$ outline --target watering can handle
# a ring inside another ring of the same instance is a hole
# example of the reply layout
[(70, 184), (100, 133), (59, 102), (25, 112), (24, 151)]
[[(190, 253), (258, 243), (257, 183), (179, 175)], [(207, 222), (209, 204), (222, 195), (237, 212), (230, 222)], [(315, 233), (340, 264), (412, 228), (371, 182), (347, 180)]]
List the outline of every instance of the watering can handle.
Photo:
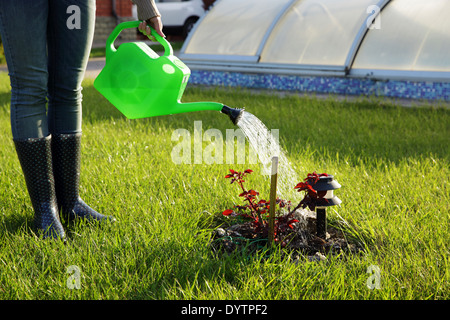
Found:
[[(142, 21), (128, 21), (118, 24), (108, 38), (106, 42), (106, 57), (112, 53), (116, 52), (118, 50), (114, 46), (114, 42), (122, 30), (129, 28), (137, 28)], [(173, 55), (173, 50), (170, 44), (166, 39), (162, 37), (150, 26), (151, 31), (151, 35), (165, 48), (164, 56), (169, 56)]]

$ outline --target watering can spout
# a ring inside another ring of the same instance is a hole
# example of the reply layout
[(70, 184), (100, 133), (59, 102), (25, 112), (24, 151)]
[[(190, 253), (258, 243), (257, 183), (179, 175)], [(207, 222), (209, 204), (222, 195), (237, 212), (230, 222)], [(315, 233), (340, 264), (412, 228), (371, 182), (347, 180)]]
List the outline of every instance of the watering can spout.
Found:
[(171, 112), (175, 113), (179, 113), (196, 111), (209, 110), (214, 110), (219, 111), (224, 114), (228, 115), (233, 124), (237, 125), (241, 117), (244, 110), (243, 109), (233, 108), (227, 106), (217, 102), (190, 102), (186, 103), (178, 102), (176, 108)]
[(243, 109), (235, 108), (231, 108), (225, 105), (224, 105), (221, 111), (222, 113), (227, 114), (234, 125), (237, 125), (242, 116), (244, 110)]

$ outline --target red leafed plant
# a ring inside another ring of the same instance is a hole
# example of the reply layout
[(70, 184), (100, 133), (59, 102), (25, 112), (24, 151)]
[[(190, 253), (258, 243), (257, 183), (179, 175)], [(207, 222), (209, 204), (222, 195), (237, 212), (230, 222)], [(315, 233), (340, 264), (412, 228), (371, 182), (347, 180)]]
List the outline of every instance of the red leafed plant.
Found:
[[(237, 182), (243, 192), (239, 194), (240, 197), (244, 197), (244, 201), (249, 202), (243, 206), (234, 206), (241, 211), (248, 209), (250, 210), (250, 215), (244, 214), (241, 212), (240, 216), (252, 218), (255, 223), (259, 224), (264, 223), (260, 215), (267, 211), (261, 205), (265, 203), (264, 199), (256, 203), (256, 197), (260, 194), (254, 190), (245, 190), (243, 183), (245, 182), (244, 177), (248, 174), (252, 173), (252, 170), (248, 169), (243, 172), (238, 172), (230, 168), (230, 174), (226, 175), (225, 178), (231, 178), (231, 184)], [(232, 210), (226, 210), (222, 213), (225, 215), (230, 215), (235, 212)]]
[[(238, 195), (244, 198), (245, 205), (236, 205), (233, 209), (227, 209), (221, 213), (226, 216), (238, 216), (245, 219), (250, 219), (254, 229), (254, 232), (263, 236), (267, 236), (268, 232), (268, 221), (267, 221), (270, 205), (270, 201), (262, 199), (258, 201), (259, 193), (252, 189), (248, 190), (244, 187), (245, 177), (254, 171), (248, 169), (242, 172), (229, 169), (230, 173), (225, 176), (226, 179), (231, 179), (231, 184), (237, 182), (242, 192)], [(294, 223), (299, 222), (298, 220), (293, 218), (295, 212), (299, 207), (306, 208), (307, 206), (313, 211), (315, 206), (327, 200), (323, 198), (325, 192), (318, 192), (313, 189), (314, 184), (318, 181), (321, 176), (327, 176), (327, 173), (318, 174), (315, 172), (306, 177), (303, 182), (298, 183), (295, 187), (299, 192), (305, 191), (305, 196), (296, 207), (292, 210), (292, 205), (290, 201), (277, 198), (275, 205), (278, 205), (279, 210), (274, 210), (279, 214), (275, 216), (274, 231), (274, 240), (279, 241), (277, 235), (284, 233), (294, 228)], [(285, 208), (288, 212), (281, 215), (280, 208)]]
[(304, 181), (299, 183), (294, 187), (298, 192), (305, 191), (305, 196), (300, 202), (296, 209), (300, 207), (304, 208), (308, 207), (310, 210), (314, 211), (316, 206), (328, 202), (328, 200), (324, 198), (326, 191), (316, 191), (313, 187), (322, 176), (329, 176), (326, 173), (318, 174), (315, 172), (308, 174)]

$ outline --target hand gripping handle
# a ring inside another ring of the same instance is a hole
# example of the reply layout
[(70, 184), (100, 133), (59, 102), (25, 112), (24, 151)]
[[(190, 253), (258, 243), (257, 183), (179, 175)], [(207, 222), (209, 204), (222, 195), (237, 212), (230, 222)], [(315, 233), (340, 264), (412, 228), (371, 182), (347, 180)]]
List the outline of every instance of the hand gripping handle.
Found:
[[(106, 58), (113, 53), (114, 53), (118, 50), (114, 47), (114, 43), (121, 31), (128, 28), (137, 28), (142, 21), (127, 21), (117, 25), (108, 38), (106, 42)], [(173, 55), (173, 50), (170, 44), (166, 39), (162, 37), (150, 26), (151, 31), (151, 35), (163, 46), (165, 51), (163, 56), (169, 56)], [(150, 40), (150, 36), (149, 37)]]

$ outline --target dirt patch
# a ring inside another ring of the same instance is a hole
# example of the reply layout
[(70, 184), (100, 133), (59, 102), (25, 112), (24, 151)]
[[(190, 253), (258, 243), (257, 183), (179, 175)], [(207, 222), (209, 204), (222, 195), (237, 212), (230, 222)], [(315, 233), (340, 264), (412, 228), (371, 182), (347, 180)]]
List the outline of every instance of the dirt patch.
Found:
[[(329, 226), (327, 230), (326, 240), (316, 236), (316, 212), (300, 209), (294, 213), (294, 218), (300, 221), (293, 224), (293, 229), (289, 229), (280, 234), (276, 235), (276, 239), (275, 244), (282, 247), (285, 251), (290, 253), (294, 259), (300, 256), (307, 256), (310, 261), (315, 261), (324, 260), (327, 255), (335, 255), (343, 252), (348, 253), (358, 253), (364, 248), (356, 241), (352, 241), (345, 235), (343, 231)], [(250, 254), (255, 253), (267, 247), (268, 243), (267, 235), (267, 231), (261, 230), (256, 230), (253, 223), (250, 221), (220, 227), (215, 230), (211, 245), (212, 249), (217, 252), (230, 253), (237, 251), (244, 251)]]

